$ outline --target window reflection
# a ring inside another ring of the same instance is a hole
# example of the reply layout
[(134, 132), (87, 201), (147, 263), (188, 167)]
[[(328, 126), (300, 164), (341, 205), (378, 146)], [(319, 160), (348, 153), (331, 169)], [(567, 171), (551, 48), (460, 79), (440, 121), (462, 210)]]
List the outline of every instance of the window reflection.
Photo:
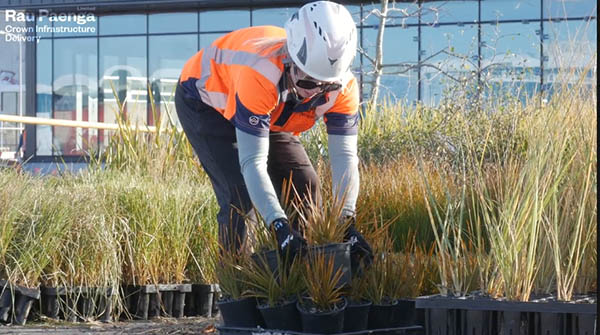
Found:
[(597, 20), (589, 21), (576, 21), (544, 22), (544, 31), (548, 38), (544, 42), (544, 53), (545, 57), (544, 68), (544, 90), (551, 94), (555, 82), (562, 81), (561, 76), (569, 75), (574, 80), (579, 80), (583, 77), (587, 85), (593, 85), (596, 77), (596, 56), (597, 48), (596, 44), (597, 36)]
[(268, 25), (272, 25), (276, 26), (283, 27), (285, 23), (291, 15), (297, 11), (297, 8), (291, 7), (293, 8), (278, 8), (258, 9), (252, 11), (252, 25), (255, 26)]
[[(114, 37), (100, 38), (99, 62), (100, 72), (100, 101), (98, 122), (116, 123), (116, 117), (119, 113), (118, 100), (123, 106), (123, 117), (134, 125), (143, 125), (147, 123), (147, 99), (146, 48), (146, 39), (143, 35), (138, 37)], [(109, 140), (108, 135), (105, 131), (99, 130), (99, 142), (103, 148), (108, 145)]]
[(133, 15), (113, 15), (101, 16), (98, 18), (99, 24), (99, 35), (112, 35), (135, 34), (142, 34), (146, 33), (146, 15), (140, 14), (135, 14)]
[(49, 17), (47, 16), (43, 16), (39, 17), (40, 16), (36, 17), (36, 32), (37, 36), (46, 37), (51, 37), (52, 35), (52, 22), (49, 21)]
[(88, 36), (96, 36), (98, 32), (98, 17), (94, 15), (90, 15), (90, 19), (88, 21), (88, 17), (85, 13), (80, 13), (73, 17), (71, 16), (67, 17), (67, 21), (63, 22), (59, 20), (53, 22), (54, 30), (54, 37), (62, 37), (75, 36), (79, 37)]
[(417, 63), (418, 51), (418, 31), (416, 27), (404, 28), (388, 28), (384, 40), (384, 64), (388, 65), (397, 64), (384, 70), (388, 75), (383, 76), (381, 81), (382, 87), (381, 92), (383, 97), (387, 95), (395, 98), (400, 102), (407, 104), (411, 104), (417, 100), (418, 88), (418, 70), (412, 67)]
[(218, 38), (226, 34), (224, 33), (203, 33), (199, 35), (199, 43), (200, 49), (207, 47)]
[[(149, 65), (150, 81), (155, 104), (157, 117), (160, 116), (163, 123), (167, 122), (171, 119), (177, 121), (174, 104), (174, 93), (177, 82), (182, 69), (186, 61), (197, 52), (198, 38), (195, 34), (193, 35), (157, 36), (151, 36), (149, 40)], [(155, 120), (151, 120), (150, 124), (155, 124)]]
[(540, 19), (541, 4), (540, 0), (481, 0), (481, 10), (482, 20), (487, 21), (509, 20), (513, 20), (517, 19), (526, 20)]
[[(384, 37), (383, 63), (385, 75), (381, 79), (380, 98), (383, 99), (387, 96), (400, 102), (411, 103), (417, 99), (418, 87), (418, 72), (414, 66), (417, 62), (418, 52), (417, 27), (406, 28), (396, 27), (394, 28), (387, 28)], [(373, 60), (375, 56), (375, 45), (377, 34), (377, 29), (363, 29), (363, 45), (367, 54)], [(365, 76), (365, 84), (370, 84), (373, 80), (373, 64), (369, 61), (367, 57), (363, 57)], [(366, 86), (364, 93), (369, 94), (371, 89)]]
[(485, 89), (494, 94), (509, 94), (523, 99), (532, 95), (539, 90), (540, 76), (540, 49), (539, 38), (534, 31), (539, 29), (539, 25), (516, 23), (503, 23), (494, 25), (484, 25), (482, 29), (483, 39), (485, 43), (482, 49), (482, 78)]
[[(25, 86), (26, 62), (25, 63), (26, 51), (31, 43), (15, 40), (25, 35), (26, 26), (25, 22), (13, 22), (0, 19), (0, 56), (0, 114), (17, 115), (25, 115), (25, 97), (26, 93)], [(15, 153), (18, 145), (19, 136), (21, 132), (22, 124), (10, 122), (0, 122), (0, 155), (2, 152), (9, 153)], [(4, 18), (4, 12), (0, 10), (0, 17)]]
[[(150, 14), (105, 15), (97, 18), (96, 26), (100, 41), (95, 34), (71, 36), (46, 33), (38, 33), (45, 38), (37, 46), (37, 116), (113, 123), (117, 97), (125, 102), (127, 117), (134, 123), (156, 123), (149, 109), (148, 83), (159, 115), (169, 110), (171, 118), (176, 118), (172, 101), (174, 88), (185, 61), (195, 53), (229, 31), (250, 26), (251, 10), (220, 10), (216, 11)], [(482, 20), (495, 22), (482, 25), (482, 80), (489, 93), (526, 97), (537, 91), (541, 79), (540, 54), (540, 38), (544, 39), (544, 81), (549, 92), (563, 68), (581, 70), (588, 66), (596, 53), (596, 20), (589, 22), (580, 20), (543, 22), (543, 37), (539, 20), (543, 1), (545, 19), (596, 15), (596, 0), (481, 0)], [(381, 80), (380, 100), (390, 97), (399, 103), (412, 104), (417, 98), (421, 84), (421, 98), (427, 105), (436, 105), (456, 80), (477, 76), (477, 26), (471, 22), (477, 20), (477, 0), (458, 0), (454, 1), (422, 1), (421, 51), (420, 84), (417, 63), (419, 55), (417, 6), (415, 1), (395, 3), (388, 25), (384, 37), (384, 74)], [(36, 155), (83, 154), (97, 144), (107, 145), (107, 134), (101, 131), (60, 127), (36, 126)], [(358, 54), (351, 68), (362, 85), (363, 100), (369, 99), (374, 67), (368, 58), (374, 58), (379, 18), (370, 12), (381, 7), (378, 3), (364, 5), (365, 25), (376, 26), (358, 31), (359, 44), (369, 57)], [(252, 11), (252, 25), (282, 25), (299, 6), (285, 8), (256, 9)], [(361, 18), (361, 5), (349, 5), (348, 9), (358, 25)], [(52, 26), (47, 17), (35, 24)], [(496, 20), (520, 20), (522, 23), (503, 23)], [(595, 76), (594, 71), (585, 78), (591, 83)], [(178, 32), (184, 33), (179, 35), (159, 36)], [(111, 81), (115, 87), (116, 97), (111, 88)], [(4, 101), (14, 101), (8, 95)]]
[[(21, 127), (19, 123), (9, 122), (0, 122), (0, 152), (12, 153), (16, 152), (19, 140), (19, 136), (21, 131)], [(4, 88), (0, 90), (0, 114), (9, 115), (20, 115), (20, 93), (18, 89)]]
[(198, 14), (195, 12), (190, 12), (188, 13), (170, 13), (150, 14), (148, 17), (149, 33), (161, 33), (184, 32), (196, 32), (198, 28)]
[[(393, 24), (397, 25), (414, 24), (418, 24), (419, 8), (416, 3), (395, 3), (392, 7), (396, 9), (391, 10), (392, 6), (391, 3), (388, 7), (390, 10), (389, 19), (386, 24), (390, 25)], [(376, 26), (380, 24), (380, 18), (375, 14), (381, 10), (381, 5), (378, 4), (363, 5), (363, 25), (374, 25)]]
[(421, 69), (422, 91), (421, 100), (427, 105), (435, 105), (445, 98), (453, 96), (449, 90), (460, 83), (471, 84), (477, 79), (477, 63), (476, 59), (477, 51), (477, 34), (476, 25), (461, 26), (422, 27), (422, 61), (424, 65)]
[[(43, 118), (52, 118), (52, 40), (42, 40), (36, 47), (36, 116)], [(52, 131), (51, 126), (43, 125), (38, 125), (36, 128), (36, 155), (52, 155)]]
[(597, 0), (543, 0), (544, 13), (543, 14), (544, 18), (559, 18), (576, 17), (597, 16)]
[[(82, 39), (55, 39), (54, 46), (53, 65), (54, 69), (53, 88), (53, 99), (54, 103), (53, 118), (60, 119), (83, 121), (97, 121), (97, 109), (97, 44), (96, 39)], [(97, 136), (96, 130), (90, 129), (63, 127), (53, 127), (53, 148), (56, 154), (65, 155), (83, 155), (90, 150), (96, 150)]]
[(218, 31), (230, 31), (250, 26), (250, 10), (225, 10), (223, 11), (216, 11), (200, 12), (200, 32)]
[(460, 0), (458, 1), (433, 1), (424, 3), (423, 5), (421, 22), (430, 25), (438, 23), (457, 22), (472, 23), (477, 21), (478, 17), (478, 0), (470, 0), (464, 1)]

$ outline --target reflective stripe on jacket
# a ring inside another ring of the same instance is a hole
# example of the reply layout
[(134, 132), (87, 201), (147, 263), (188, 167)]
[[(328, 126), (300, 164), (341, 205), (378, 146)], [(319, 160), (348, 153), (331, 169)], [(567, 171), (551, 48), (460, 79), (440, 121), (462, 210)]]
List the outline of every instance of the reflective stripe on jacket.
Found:
[(319, 118), (323, 117), (329, 133), (340, 135), (357, 133), (359, 93), (357, 81), (349, 71), (343, 81), (344, 85), (340, 90), (331, 92), (300, 102), (286, 101), (284, 92), (286, 87), (285, 64), (290, 61), (283, 56), (268, 57), (258, 52), (252, 41), (262, 37), (285, 38), (285, 29), (273, 26), (259, 26), (241, 29), (224, 35), (189, 59), (183, 69), (180, 81), (187, 96), (201, 100), (215, 109), (239, 129), (256, 136), (268, 136), (269, 130), (299, 133), (310, 129)]

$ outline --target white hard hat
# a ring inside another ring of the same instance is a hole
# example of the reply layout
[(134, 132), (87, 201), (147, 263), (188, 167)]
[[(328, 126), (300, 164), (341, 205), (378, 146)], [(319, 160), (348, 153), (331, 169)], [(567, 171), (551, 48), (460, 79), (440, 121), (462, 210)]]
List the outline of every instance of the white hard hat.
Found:
[(296, 65), (304, 72), (317, 80), (326, 81), (339, 81), (350, 68), (356, 53), (357, 43), (356, 26), (351, 15), (344, 6), (330, 1), (318, 1), (306, 4), (300, 8), (298, 12), (294, 13), (286, 23), (285, 28), (287, 35), (287, 46), (289, 54)]

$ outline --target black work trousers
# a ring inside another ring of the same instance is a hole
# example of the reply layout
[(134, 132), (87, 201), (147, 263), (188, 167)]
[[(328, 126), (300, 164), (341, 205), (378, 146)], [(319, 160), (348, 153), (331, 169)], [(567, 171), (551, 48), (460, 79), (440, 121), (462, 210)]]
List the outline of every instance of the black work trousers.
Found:
[[(175, 95), (176, 110), (181, 124), (186, 135), (211, 181), (220, 209), (217, 215), (217, 221), (219, 225), (219, 239), (222, 247), (238, 249), (246, 238), (246, 226), (244, 217), (253, 208), (240, 169), (234, 126), (215, 109), (199, 100), (185, 95), (183, 88), (178, 84)], [(269, 136), (268, 173), (278, 196), (281, 201), (283, 185), (289, 185), (289, 178), (300, 198), (292, 196), (289, 201), (306, 202), (309, 196), (314, 201), (320, 202), (320, 188), (318, 176), (307, 155), (298, 137), (286, 132), (271, 132)], [(290, 222), (297, 228), (297, 217)]]

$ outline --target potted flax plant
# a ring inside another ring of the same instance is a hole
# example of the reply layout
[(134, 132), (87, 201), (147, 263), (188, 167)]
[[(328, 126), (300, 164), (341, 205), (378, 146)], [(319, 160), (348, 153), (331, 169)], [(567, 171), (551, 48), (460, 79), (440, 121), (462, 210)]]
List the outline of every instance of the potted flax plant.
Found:
[(252, 262), (250, 262), (249, 270), (246, 275), (250, 286), (251, 295), (258, 300), (258, 308), (263, 318), (268, 329), (302, 331), (299, 315), (296, 306), (297, 301), (305, 286), (302, 270), (302, 260), (299, 258), (294, 258), (290, 263), (285, 260), (285, 256), (277, 253), (277, 266), (274, 270), (265, 254), (255, 254)]
[[(345, 233), (351, 223), (351, 220), (341, 220), (343, 207), (343, 201), (334, 200), (324, 204), (319, 204), (311, 199), (304, 206), (304, 210), (298, 211), (301, 224), (304, 230), (308, 246), (308, 254), (321, 254), (333, 261), (334, 273), (341, 270), (341, 279), (335, 284), (341, 286), (349, 286), (351, 281), (350, 243), (344, 241)], [(309, 256), (308, 263), (316, 259)]]
[(363, 331), (368, 328), (368, 316), (372, 303), (368, 298), (367, 293), (368, 277), (365, 275), (358, 276), (353, 274), (351, 284), (346, 293), (346, 298), (348, 302), (348, 305), (345, 311), (344, 322), (344, 332)]
[(221, 299), (216, 303), (219, 309), (222, 317), (224, 326), (229, 327), (243, 327), (254, 328), (258, 326), (264, 327), (264, 322), (260, 313), (257, 308), (257, 302), (256, 298), (252, 296), (252, 287), (248, 284), (250, 280), (248, 278), (250, 264), (252, 262), (248, 254), (247, 255), (243, 247), (239, 250), (221, 250), (219, 257), (219, 261), (216, 270), (216, 274), (222, 294)]
[(307, 294), (298, 301), (297, 307), (301, 315), (302, 326), (302, 330), (309, 333), (332, 334), (343, 332), (344, 322), (344, 312), (347, 305), (347, 301), (343, 294), (343, 288), (340, 284), (343, 274), (343, 269), (335, 267), (333, 258), (327, 256), (324, 250), (309, 250), (308, 254), (309, 262), (304, 263), (304, 278)]

